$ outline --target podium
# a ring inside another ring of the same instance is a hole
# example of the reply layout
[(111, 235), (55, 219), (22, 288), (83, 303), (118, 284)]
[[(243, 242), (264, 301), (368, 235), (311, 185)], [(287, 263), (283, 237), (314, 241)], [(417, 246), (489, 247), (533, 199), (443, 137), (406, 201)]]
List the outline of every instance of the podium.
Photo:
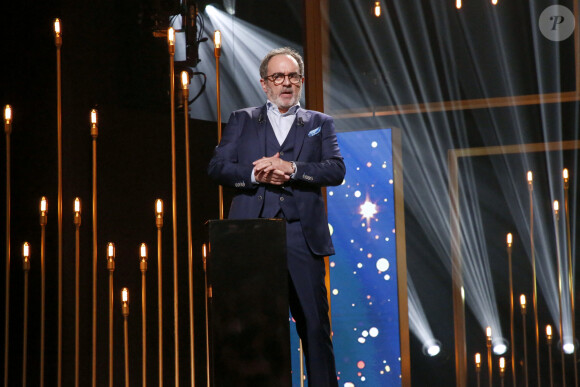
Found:
[(292, 387), (291, 374), (288, 292), (288, 275), (286, 259), (286, 246), (285, 221), (281, 219), (246, 219), (242, 220), (212, 220), (208, 222), (209, 250), (207, 259), (210, 381), (213, 387), (247, 386), (256, 387)]

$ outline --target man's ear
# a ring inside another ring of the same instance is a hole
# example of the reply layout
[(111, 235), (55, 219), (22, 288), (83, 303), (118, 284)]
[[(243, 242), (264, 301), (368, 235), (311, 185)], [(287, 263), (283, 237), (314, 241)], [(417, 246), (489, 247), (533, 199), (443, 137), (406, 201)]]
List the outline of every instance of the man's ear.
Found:
[(265, 93), (267, 93), (266, 85), (266, 81), (264, 79), (260, 79), (260, 83), (262, 88)]

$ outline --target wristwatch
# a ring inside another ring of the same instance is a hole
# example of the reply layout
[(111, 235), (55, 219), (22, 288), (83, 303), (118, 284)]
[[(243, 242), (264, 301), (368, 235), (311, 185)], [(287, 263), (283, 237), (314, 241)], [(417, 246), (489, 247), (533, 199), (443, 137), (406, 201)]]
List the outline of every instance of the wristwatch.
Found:
[(295, 162), (294, 161), (290, 161), (291, 165), (292, 165), (293, 171), (291, 175), (290, 174), (290, 178), (294, 178), (297, 171), (297, 167)]

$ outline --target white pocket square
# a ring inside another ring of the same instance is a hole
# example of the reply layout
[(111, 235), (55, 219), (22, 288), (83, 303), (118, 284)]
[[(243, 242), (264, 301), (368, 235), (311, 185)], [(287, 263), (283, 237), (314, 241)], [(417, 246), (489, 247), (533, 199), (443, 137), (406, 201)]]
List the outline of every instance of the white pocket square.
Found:
[(311, 137), (316, 135), (320, 133), (321, 129), (321, 127), (318, 127), (318, 128), (311, 130), (308, 134), (309, 137)]

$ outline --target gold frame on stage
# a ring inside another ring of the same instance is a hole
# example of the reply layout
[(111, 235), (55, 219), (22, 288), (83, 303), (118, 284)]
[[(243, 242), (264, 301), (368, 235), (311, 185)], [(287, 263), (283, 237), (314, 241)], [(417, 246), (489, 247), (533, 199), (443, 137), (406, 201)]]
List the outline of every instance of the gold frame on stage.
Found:
[(463, 285), (462, 270), (461, 241), (459, 199), (459, 174), (458, 167), (459, 159), (472, 157), (544, 152), (574, 150), (580, 149), (580, 140), (573, 140), (544, 143), (520, 144), (501, 146), (496, 146), (452, 149), (448, 150), (449, 189), (450, 211), (451, 250), (452, 274), (452, 289), (454, 320), (456, 387), (467, 387), (467, 360), (465, 318), (465, 305), (462, 293)]

